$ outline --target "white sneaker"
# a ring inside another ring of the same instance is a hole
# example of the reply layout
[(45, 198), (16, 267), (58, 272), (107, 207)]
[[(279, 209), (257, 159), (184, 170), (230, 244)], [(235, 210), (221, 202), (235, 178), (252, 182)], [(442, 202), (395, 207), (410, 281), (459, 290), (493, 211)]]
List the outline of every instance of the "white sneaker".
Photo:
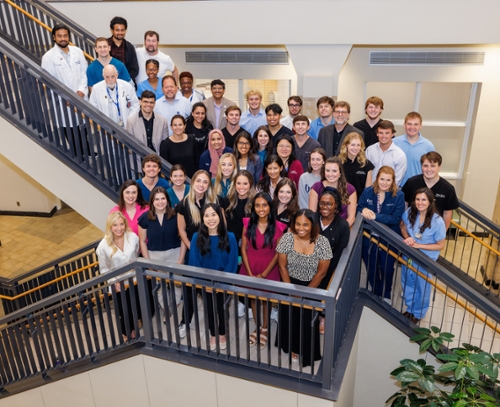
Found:
[(179, 330), (179, 335), (181, 339), (186, 337), (186, 325), (184, 324), (180, 324), (178, 328)]
[(244, 304), (240, 302), (238, 302), (238, 317), (241, 318), (246, 315), (245, 314), (246, 308)]
[(250, 307), (248, 310), (248, 317), (249, 321), (253, 321), (254, 320), (253, 313), (252, 309)]
[(277, 323), (278, 321), (278, 309), (273, 307), (272, 312), (271, 310), (271, 314), (270, 316), (271, 320)]
[(383, 298), (383, 301), (391, 306), (392, 306), (392, 302), (390, 298)]

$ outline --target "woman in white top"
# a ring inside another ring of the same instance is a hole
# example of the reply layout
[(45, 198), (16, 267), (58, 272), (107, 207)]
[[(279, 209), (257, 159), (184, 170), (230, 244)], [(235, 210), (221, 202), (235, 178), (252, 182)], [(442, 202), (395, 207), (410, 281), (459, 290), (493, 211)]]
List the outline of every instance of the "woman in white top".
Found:
[[(128, 225), (127, 220), (123, 214), (117, 211), (109, 214), (107, 219), (105, 236), (99, 244), (96, 250), (99, 263), (100, 273), (103, 274), (132, 261), (136, 260), (139, 254), (139, 239), (137, 235), (131, 231)], [(117, 295), (117, 304), (115, 304), (119, 311), (121, 330), (123, 336), (123, 340), (128, 340), (126, 326), (130, 331), (130, 339), (135, 339), (135, 330), (130, 299), (130, 288), (126, 287), (125, 291), (126, 299), (126, 304), (122, 304), (121, 286), (115, 277), (107, 281), (114, 284)], [(127, 305), (128, 323), (126, 323), (125, 318), (124, 305)], [(136, 293), (136, 299), (139, 299)], [(121, 278), (127, 274), (120, 276)]]

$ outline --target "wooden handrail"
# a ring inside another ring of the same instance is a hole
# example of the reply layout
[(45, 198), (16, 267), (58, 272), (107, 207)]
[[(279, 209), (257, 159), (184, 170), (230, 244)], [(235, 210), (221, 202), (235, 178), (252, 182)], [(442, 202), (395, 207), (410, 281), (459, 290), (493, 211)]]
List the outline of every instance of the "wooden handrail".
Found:
[(25, 296), (42, 289), (57, 282), (68, 278), (76, 274), (95, 266), (98, 265), (98, 262), (93, 262), (93, 263), (73, 271), (63, 276), (57, 278), (48, 282), (42, 284), (29, 290), (12, 297), (0, 294), (0, 298), (5, 300), (14, 301)]
[[(10, 0), (5, 0), (5, 2), (13, 7), (29, 18), (33, 21), (41, 26), (50, 32), (52, 32), (52, 28), (51, 28), (41, 21), (20, 7)], [(95, 58), (90, 55), (84, 51), (82, 49), (82, 51), (86, 57), (92, 61), (94, 61)], [(74, 43), (70, 42), (68, 43), (71, 45), (75, 45)]]
[(471, 237), (482, 245), (487, 248), (498, 256), (500, 256), (500, 252), (489, 245), (483, 241), (473, 234), (468, 230), (454, 221), (452, 219), (451, 224), (452, 224), (457, 228), (466, 234), (470, 237)]
[(430, 278), (416, 269), (406, 260), (398, 254), (389, 249), (389, 248), (373, 237), (369, 233), (365, 231), (363, 235), (368, 238), (379, 247), (386, 252), (396, 259), (400, 263), (404, 265), (426, 281), (440, 291), (454, 302), (466, 310), (496, 332), (500, 334), (500, 327), (497, 326), (486, 320), (486, 318), (479, 314), (478, 315), (477, 309), (472, 308), (458, 298), (458, 293), (454, 296), (448, 292), (447, 288), (440, 285), (435, 282)]

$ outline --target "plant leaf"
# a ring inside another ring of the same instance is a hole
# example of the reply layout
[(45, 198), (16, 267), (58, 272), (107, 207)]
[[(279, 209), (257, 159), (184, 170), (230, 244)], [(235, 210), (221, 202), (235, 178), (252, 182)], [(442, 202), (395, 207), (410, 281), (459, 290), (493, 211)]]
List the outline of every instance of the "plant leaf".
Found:
[(456, 369), (458, 365), (456, 362), (450, 362), (443, 364), (438, 370), (438, 371), (443, 372), (451, 371)]
[(467, 372), (472, 378), (472, 379), (477, 380), (479, 379), (479, 372), (476, 366), (472, 365), (470, 366), (466, 366), (465, 368)]
[(440, 329), (439, 328), (435, 326), (431, 326), (431, 328), (432, 332), (436, 334), (440, 332)]
[(418, 380), (421, 376), (420, 374), (412, 372), (406, 371), (405, 371), (396, 376), (396, 379), (404, 383), (404, 382), (411, 383)]
[(486, 353), (481, 353), (477, 354), (473, 354), (469, 356), (469, 360), (475, 363), (488, 363), (490, 360), (490, 355), (489, 355)]
[(414, 372), (422, 373), (423, 369), (423, 368), (419, 363), (414, 361), (414, 360), (409, 359), (405, 359), (401, 361), (400, 360), (401, 365)]
[(454, 373), (457, 380), (460, 380), (465, 377), (466, 371), (465, 367), (460, 365), (459, 365), (455, 371)]
[(435, 387), (433, 382), (431, 380), (424, 378), (420, 378), (418, 381), (419, 385), (428, 392), (430, 393), (434, 392)]
[(425, 328), (415, 328), (414, 331), (420, 334), (425, 334), (430, 335), (431, 333), (431, 331), (429, 329)]
[(410, 341), (413, 342), (417, 342), (428, 338), (430, 336), (427, 334), (419, 334), (410, 338)]
[(458, 362), (458, 360), (459, 360), (457, 356), (453, 354), (437, 354), (436, 357), (437, 358), (440, 360), (445, 361), (453, 361)]
[(440, 338), (448, 342), (452, 341), (455, 336), (456, 335), (454, 335), (450, 333), (445, 332), (440, 334)]
[(432, 343), (432, 339), (425, 339), (420, 345), (420, 349), (419, 347), (420, 352), (422, 352), (426, 351), (430, 347)]

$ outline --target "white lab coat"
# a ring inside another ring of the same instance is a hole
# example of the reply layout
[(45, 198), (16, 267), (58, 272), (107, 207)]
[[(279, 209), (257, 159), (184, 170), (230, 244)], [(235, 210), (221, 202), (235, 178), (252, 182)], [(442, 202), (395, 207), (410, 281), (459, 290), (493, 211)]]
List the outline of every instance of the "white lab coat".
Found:
[[(86, 101), (88, 93), (87, 80), (86, 72), (88, 65), (83, 53), (78, 47), (68, 45), (70, 58), (69, 66), (63, 54), (63, 52), (56, 44), (52, 49), (46, 52), (42, 58), (41, 67), (58, 80), (69, 88), (74, 92), (80, 91), (84, 93)], [(66, 126), (63, 110), (61, 113), (60, 126), (67, 127), (73, 127), (69, 108), (68, 113), (70, 123)], [(63, 106), (62, 100), (58, 98), (56, 99), (53, 94), (53, 104)], [(77, 117), (77, 124), (83, 121)]]
[[(136, 92), (133, 86), (128, 82), (118, 79), (117, 78), (118, 93), (119, 91), (118, 100), (120, 108), (121, 117), (123, 121), (123, 126), (126, 127), (127, 121), (130, 116), (138, 112), (140, 107)], [(113, 120), (113, 116), (111, 113), (110, 109), (116, 109), (115, 105), (110, 102), (107, 90), (106, 89), (107, 86), (104, 80), (93, 86), (89, 102), (104, 114)], [(130, 107), (126, 106), (130, 103)]]

